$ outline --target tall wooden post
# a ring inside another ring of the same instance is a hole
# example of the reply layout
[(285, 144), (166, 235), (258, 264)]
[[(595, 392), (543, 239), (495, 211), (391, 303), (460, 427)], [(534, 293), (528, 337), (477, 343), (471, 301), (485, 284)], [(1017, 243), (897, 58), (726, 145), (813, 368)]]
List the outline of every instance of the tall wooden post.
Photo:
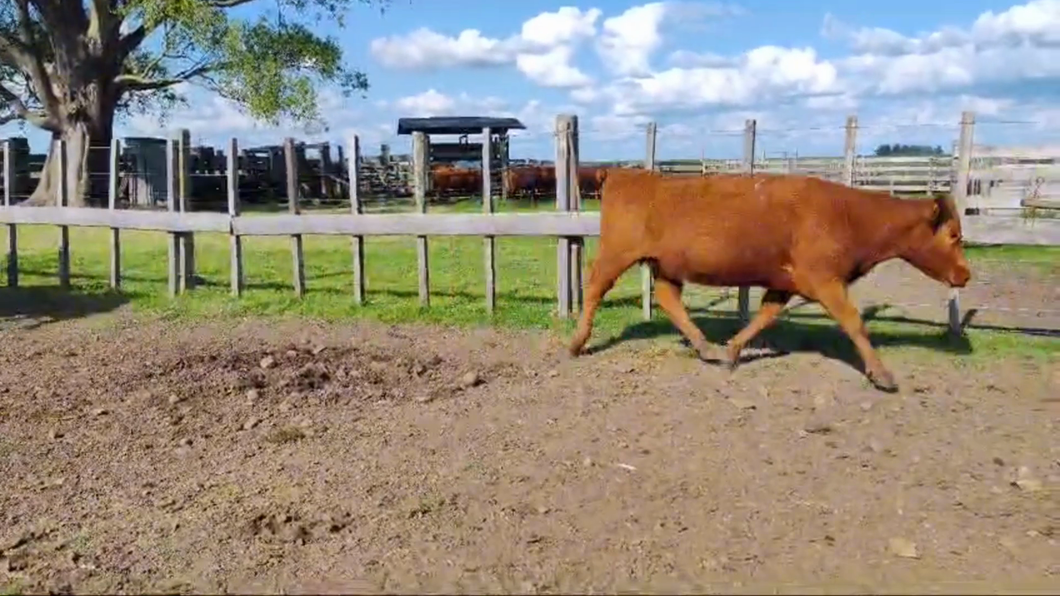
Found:
[[(364, 304), (366, 299), (364, 244), (364, 236), (354, 236), (351, 241), (352, 247), (352, 258), (354, 282), (353, 286), (355, 302), (359, 306)], [(348, 167), (350, 206), (352, 215), (363, 215), (363, 209), (359, 195), (360, 165), (361, 154), (358, 134), (354, 135), (352, 141), (352, 150)], [(341, 164), (343, 153), (342, 148), (340, 145), (339, 154)]]
[[(974, 137), (975, 115), (973, 111), (964, 111), (962, 115), (960, 125), (957, 171), (955, 185), (952, 194), (957, 210), (957, 217), (964, 219), (969, 212), (978, 215), (978, 209), (971, 209), (968, 193), (974, 147)], [(959, 335), (962, 331), (959, 297), (959, 290), (955, 288), (951, 290), (947, 306), (948, 319), (950, 332)]]
[[(239, 185), (239, 148), (237, 138), (231, 138), (228, 147), (226, 178), (227, 182), (227, 206), (229, 216), (233, 218), (238, 217), (241, 211)], [(230, 290), (232, 295), (237, 297), (241, 296), (244, 288), (244, 280), (241, 237), (233, 232), (230, 236)]]
[[(111, 212), (117, 209), (119, 187), (120, 181), (120, 167), (121, 144), (119, 138), (113, 137), (110, 146), (108, 181), (108, 207)], [(110, 287), (115, 290), (121, 287), (121, 255), (120, 228), (110, 228)]]
[[(287, 177), (287, 191), (289, 211), (290, 215), (300, 215), (300, 191), (298, 159), (294, 138), (287, 137), (284, 143), (285, 162)], [(305, 293), (305, 277), (303, 239), (301, 234), (293, 234), (291, 238), (291, 242), (294, 290), (297, 297), (302, 298)]]
[[(413, 159), (414, 193), (417, 211), (422, 214), (427, 214), (427, 200), (426, 195), (431, 173), (429, 159), (429, 148), (427, 135), (421, 131), (413, 132)], [(416, 240), (418, 261), (419, 300), (422, 307), (429, 307), (430, 303), (429, 278), (429, 265), (428, 242), (426, 236), (418, 236)]]
[[(66, 140), (59, 139), (55, 141), (57, 154), (56, 165), (58, 169), (57, 206), (61, 208), (69, 207), (69, 187), (68, 178), (69, 172)], [(58, 270), (59, 286), (64, 289), (70, 289), (70, 251), (69, 226), (61, 225), (59, 229)]]
[[(649, 265), (641, 264), (641, 288), (642, 316), (644, 320), (650, 321), (652, 317), (652, 298), (653, 284), (652, 273)], [(644, 168), (650, 172), (654, 172), (656, 167), (657, 125), (655, 122), (650, 122), (647, 127), (646, 136), (646, 150)]]
[[(745, 174), (750, 175), (754, 175), (754, 163), (757, 137), (756, 130), (756, 120), (752, 119), (745, 120), (743, 163), (743, 169)], [(750, 308), (750, 298), (749, 287), (741, 286), (738, 292), (738, 311), (741, 321), (746, 322), (751, 318), (749, 314)]]
[(856, 151), (858, 120), (856, 115), (849, 115), (846, 120), (844, 150), (843, 177), (843, 183), (848, 186), (854, 186), (854, 178), (856, 158)]
[[(556, 209), (565, 212), (570, 211), (571, 201), (570, 168), (573, 139), (573, 115), (557, 115), (555, 127), (556, 137), (556, 149), (555, 172), (557, 188)], [(571, 263), (570, 240), (566, 237), (559, 237), (557, 244), (558, 318), (569, 318), (571, 314)]]
[[(492, 130), (487, 127), (482, 130), (482, 163), (481, 167), (482, 185), (482, 207), (484, 215), (492, 215), (494, 211), (494, 203), (492, 193)], [(495, 236), (485, 236), (483, 243), (484, 249), (485, 289), (486, 309), (488, 314), (492, 315), (496, 307), (496, 273)]]
[[(180, 129), (178, 139), (178, 170), (179, 174), (178, 183), (179, 211), (185, 213), (190, 211), (191, 191), (191, 174), (190, 131), (186, 129)], [(195, 241), (193, 232), (183, 232), (180, 237), (180, 292), (195, 288)]]
[[(5, 140), (3, 146), (4, 172), (4, 180), (3, 201), (4, 207), (13, 207), (13, 198), (17, 183), (17, 172), (14, 161), (14, 153), (11, 140)], [(8, 245), (7, 252), (7, 283), (9, 288), (16, 288), (19, 284), (19, 274), (17, 228), (16, 224), (7, 224)]]

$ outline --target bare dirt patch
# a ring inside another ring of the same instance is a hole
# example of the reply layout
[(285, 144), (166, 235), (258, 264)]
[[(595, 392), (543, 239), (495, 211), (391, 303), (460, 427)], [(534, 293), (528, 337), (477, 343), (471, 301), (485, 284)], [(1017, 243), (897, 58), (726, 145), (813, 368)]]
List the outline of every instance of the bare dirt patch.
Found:
[(974, 365), (922, 350), (886, 354), (903, 388), (894, 396), (876, 392), (848, 365), (810, 353), (758, 360), (731, 374), (697, 361), (678, 345), (634, 341), (573, 361), (561, 357), (561, 343), (547, 335), (362, 324), (340, 327), (299, 323), (181, 326), (128, 319), (121, 323), (65, 322), (3, 333), (0, 351), (0, 590), (8, 592), (367, 592), (430, 591), (543, 593), (601, 591), (938, 591), (962, 593), (1024, 588), (1060, 590), (1060, 374), (1054, 365), (1013, 359)]

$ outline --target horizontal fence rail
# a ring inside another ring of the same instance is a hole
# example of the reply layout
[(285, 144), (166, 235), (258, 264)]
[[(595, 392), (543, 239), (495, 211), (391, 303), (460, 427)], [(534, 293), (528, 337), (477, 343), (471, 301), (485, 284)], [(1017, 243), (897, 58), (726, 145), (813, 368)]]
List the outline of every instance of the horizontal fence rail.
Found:
[[(151, 212), (87, 208), (23, 207), (0, 207), (0, 224), (92, 227), (176, 233), (222, 233), (240, 236), (339, 235), (358, 236), (451, 236), (564, 237), (597, 237), (600, 233), (600, 212), (591, 212), (457, 214), (432, 214), (425, 216), (413, 213), (389, 214), (356, 214), (245, 215), (235, 216), (219, 213)], [(995, 245), (1006, 244), (1044, 246), (1060, 245), (1060, 220), (991, 216), (967, 216), (962, 221), (965, 243), (973, 245)]]

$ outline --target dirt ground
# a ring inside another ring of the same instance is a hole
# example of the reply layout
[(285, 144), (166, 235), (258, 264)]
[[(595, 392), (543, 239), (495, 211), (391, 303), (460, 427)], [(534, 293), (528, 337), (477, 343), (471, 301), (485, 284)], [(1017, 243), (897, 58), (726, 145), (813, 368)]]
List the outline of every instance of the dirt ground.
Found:
[[(35, 326), (20, 323), (0, 332), (0, 593), (476, 592), (533, 593), (589, 592), (992, 593), (1021, 590), (1060, 591), (1060, 376), (1056, 363), (1006, 359), (970, 364), (953, 355), (898, 350), (884, 354), (902, 386), (897, 395), (874, 392), (851, 365), (810, 351), (747, 362), (733, 374), (697, 361), (675, 341), (628, 340), (574, 361), (564, 357), (559, 339), (548, 334), (401, 326), (236, 322), (195, 325), (148, 321), (121, 312)], [(861, 293), (905, 288), (879, 277)]]

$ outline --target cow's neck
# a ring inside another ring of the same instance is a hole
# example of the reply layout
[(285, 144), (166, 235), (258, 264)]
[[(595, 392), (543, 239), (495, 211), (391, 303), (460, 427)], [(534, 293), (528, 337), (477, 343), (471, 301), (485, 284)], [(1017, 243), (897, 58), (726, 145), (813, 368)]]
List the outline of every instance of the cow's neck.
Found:
[(934, 201), (901, 199), (882, 192), (869, 192), (859, 200), (873, 203), (871, 208), (853, 210), (851, 217), (859, 218), (856, 227), (861, 233), (855, 240), (855, 245), (859, 247), (858, 271), (855, 272), (855, 279), (864, 275), (877, 265), (883, 262), (900, 257), (908, 243), (907, 237), (919, 223), (925, 221), (930, 215)]

